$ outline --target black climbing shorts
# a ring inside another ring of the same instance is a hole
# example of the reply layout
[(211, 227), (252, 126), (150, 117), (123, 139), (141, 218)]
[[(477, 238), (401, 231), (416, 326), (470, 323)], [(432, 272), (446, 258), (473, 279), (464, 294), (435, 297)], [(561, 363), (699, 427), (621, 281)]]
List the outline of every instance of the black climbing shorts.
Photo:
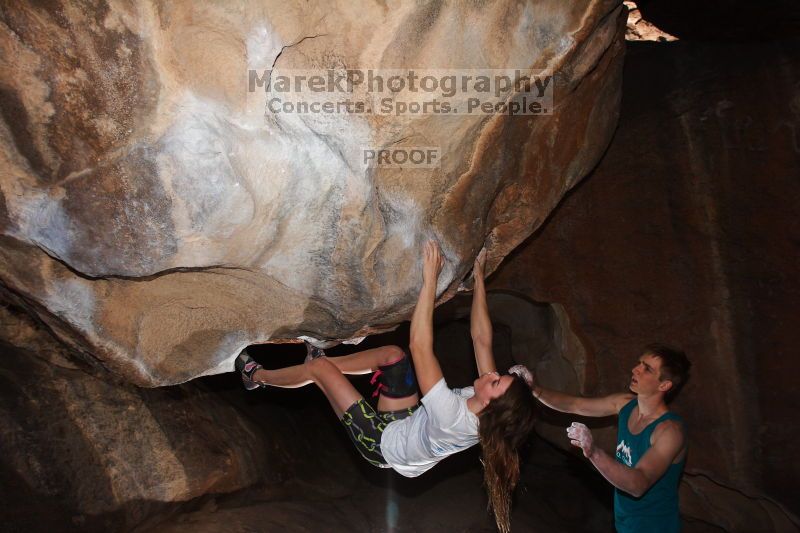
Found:
[(406, 418), (414, 413), (420, 404), (402, 410), (386, 412), (378, 412), (364, 399), (360, 398), (343, 414), (341, 421), (357, 449), (368, 462), (376, 467), (385, 468), (389, 467), (381, 451), (380, 444), (383, 431), (390, 422)]
[(380, 394), (390, 398), (403, 398), (418, 393), (418, 387), (414, 370), (407, 352), (403, 350), (403, 356), (397, 360), (385, 365), (378, 367), (371, 380), (373, 384), (378, 381), (378, 388), (373, 396)]

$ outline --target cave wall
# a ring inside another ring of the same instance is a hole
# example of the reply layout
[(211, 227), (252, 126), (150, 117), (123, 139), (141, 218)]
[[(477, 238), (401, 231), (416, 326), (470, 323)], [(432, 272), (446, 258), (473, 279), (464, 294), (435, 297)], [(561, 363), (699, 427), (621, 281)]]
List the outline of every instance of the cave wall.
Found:
[(141, 389), (122, 382), (112, 374), (87, 367), (38, 324), (18, 309), (0, 306), (0, 424), (0, 513), (4, 531), (128, 531), (152, 517), (209, 493), (226, 493), (242, 489), (259, 482), (280, 480), (292, 466), (274, 447), (276, 440), (264, 437), (256, 426), (218, 396), (198, 384), (186, 384), (168, 388)]
[(796, 385), (800, 314), (796, 304), (800, 291), (800, 220), (797, 215), (800, 194), (800, 44), (795, 41), (737, 44), (682, 42), (628, 43), (620, 124), (608, 152), (588, 179), (562, 202), (546, 225), (511, 256), (492, 280), (491, 287), (518, 290), (538, 301), (563, 304), (574, 330), (586, 348), (588, 361), (582, 391), (593, 396), (623, 390), (642, 345), (659, 339), (685, 349), (693, 363), (692, 379), (673, 405), (687, 419), (690, 437), (689, 472), (705, 473), (722, 484), (747, 494), (767, 494), (797, 513), (800, 499), (797, 427), (789, 422), (800, 397)]

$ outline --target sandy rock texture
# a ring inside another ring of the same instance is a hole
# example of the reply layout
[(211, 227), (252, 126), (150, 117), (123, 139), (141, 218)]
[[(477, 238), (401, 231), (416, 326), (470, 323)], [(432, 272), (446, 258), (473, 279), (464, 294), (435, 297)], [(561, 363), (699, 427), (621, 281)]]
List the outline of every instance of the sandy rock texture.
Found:
[[(542, 383), (558, 388), (577, 381), (574, 391), (594, 396), (624, 390), (641, 347), (658, 340), (681, 346), (693, 362), (692, 378), (673, 406), (687, 421), (691, 448), (682, 493), (687, 515), (723, 526), (728, 531), (796, 531), (786, 511), (799, 513), (797, 428), (789, 422), (800, 399), (796, 383), (800, 284), (800, 224), (796, 213), (800, 200), (800, 92), (800, 50), (796, 42), (721, 44), (678, 41), (674, 43), (628, 43), (620, 129), (596, 171), (566, 198), (540, 232), (511, 255), (492, 281), (493, 288), (511, 290), (534, 300), (564, 306), (571, 328), (586, 350), (584, 362), (561, 378), (543, 373)], [(548, 366), (547, 353), (538, 362)]]
[[(562, 196), (595, 165), (612, 135), (618, 116), (625, 23), (624, 8), (619, 0), (498, 2), (483, 6), (456, 3), (278, 2), (251, 2), (4, 2), (0, 17), (0, 166), (0, 280), (5, 297), (40, 317), (63, 340), (131, 382), (148, 386), (170, 384), (230, 369), (236, 353), (247, 344), (309, 337), (322, 340), (355, 338), (390, 327), (409, 316), (419, 283), (419, 246), (431, 236), (440, 240), (448, 260), (440, 289), (450, 295), (467, 274), (480, 247), (488, 245), (492, 267), (539, 226)], [(274, 67), (278, 69), (516, 69), (553, 72), (553, 114), (533, 116), (483, 115), (306, 114), (268, 113), (266, 94), (248, 91), (249, 71)], [(363, 166), (359, 160), (363, 148), (434, 146), (441, 150), (440, 166), (430, 169)]]
[(0, 439), (0, 509), (5, 531), (127, 531), (149, 517), (206, 494), (232, 492), (259, 482), (278, 480), (287, 469), (286, 462), (259, 429), (218, 396), (192, 383), (159, 389), (139, 388), (116, 380), (107, 372), (105, 377), (90, 375), (46, 332), (20, 311), (0, 306), (0, 332), (4, 341), (0, 342), (0, 419), (3, 429)]

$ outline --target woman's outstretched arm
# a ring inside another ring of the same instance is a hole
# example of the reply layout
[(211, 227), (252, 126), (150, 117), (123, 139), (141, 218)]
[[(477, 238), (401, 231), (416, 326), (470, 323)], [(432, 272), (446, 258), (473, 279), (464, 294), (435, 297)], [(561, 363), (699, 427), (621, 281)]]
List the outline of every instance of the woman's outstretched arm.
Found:
[(492, 349), (492, 326), (489, 315), (484, 278), (484, 273), (486, 254), (485, 248), (479, 254), (475, 261), (473, 270), (474, 284), (474, 289), (471, 313), (470, 329), (479, 376), (489, 372), (496, 372), (496, 365)]
[(424, 395), (443, 377), (441, 368), (433, 350), (433, 312), (435, 304), (437, 280), (443, 265), (443, 259), (438, 244), (433, 241), (429, 241), (424, 245), (423, 264), (423, 283), (411, 321), (409, 345), (421, 394)]

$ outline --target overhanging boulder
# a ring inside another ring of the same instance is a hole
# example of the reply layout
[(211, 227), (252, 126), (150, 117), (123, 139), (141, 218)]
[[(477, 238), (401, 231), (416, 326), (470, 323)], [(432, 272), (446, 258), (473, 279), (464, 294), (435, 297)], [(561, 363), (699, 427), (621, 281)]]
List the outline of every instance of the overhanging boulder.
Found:
[[(391, 10), (374, 3), (182, 2), (125, 6), (110, 1), (79, 9), (71, 2), (15, 6), (2, 16), (0, 39), (5, 65), (2, 71), (0, 277), (5, 295), (41, 318), (62, 339), (131, 382), (148, 386), (179, 383), (201, 375), (229, 370), (238, 351), (248, 344), (298, 339), (347, 340), (389, 328), (410, 316), (420, 281), (420, 243), (435, 236), (448, 259), (439, 290), (448, 298), (468, 273), (479, 248), (488, 246), (490, 269), (535, 230), (564, 195), (595, 165), (609, 142), (618, 118), (625, 15), (621, 2), (497, 2), (481, 8), (408, 3)], [(552, 73), (553, 101), (548, 114), (270, 113), (267, 93), (247, 92), (250, 71), (284, 70), (411, 69), (476, 71), (489, 69)], [(434, 146), (442, 156), (435, 168), (359, 165), (364, 148)]]

